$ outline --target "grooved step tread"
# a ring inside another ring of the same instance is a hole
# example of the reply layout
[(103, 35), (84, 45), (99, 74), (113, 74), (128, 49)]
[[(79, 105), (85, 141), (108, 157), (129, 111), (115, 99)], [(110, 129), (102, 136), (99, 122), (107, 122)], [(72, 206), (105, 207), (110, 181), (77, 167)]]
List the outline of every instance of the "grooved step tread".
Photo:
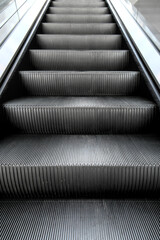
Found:
[(117, 32), (117, 27), (115, 23), (42, 23), (42, 33), (45, 34), (77, 34), (81, 35), (92, 34), (116, 34)]
[(157, 106), (154, 102), (144, 98), (140, 97), (125, 97), (121, 96), (123, 97), (36, 97), (20, 98), (11, 100), (6, 103), (3, 104), (4, 107), (20, 106), (25, 107), (35, 106), (36, 107), (48, 107), (65, 107), (86, 108), (123, 108), (154, 108)]
[(1, 140), (0, 149), (0, 154), (1, 188), (4, 196), (21, 197), (50, 197), (99, 197), (112, 195), (125, 196), (154, 196), (160, 192), (160, 137), (152, 135), (107, 135), (103, 136), (99, 135), (70, 135), (66, 136), (62, 135), (14, 135)]
[[(79, 0), (78, 3), (87, 3), (85, 2), (90, 3), (104, 2), (104, 0), (86, 0), (88, 1), (84, 0)], [(55, 2), (67, 3), (65, 2), (71, 3), (75, 3), (75, 0), (54, 0), (51, 2), (53, 2), (57, 1)], [(76, 2), (77, 2), (77, 1), (76, 0)]]
[(28, 133), (60, 133), (68, 134), (72, 133), (76, 134), (89, 133), (134, 133), (146, 131), (151, 131), (155, 124), (158, 114), (156, 105), (153, 102), (143, 98), (137, 97), (25, 97), (27, 98), (14, 99), (3, 104), (4, 111), (7, 118), (10, 123), (17, 128)]
[(160, 136), (152, 135), (35, 135), (25, 135), (12, 135), (0, 140), (0, 165), (43, 166), (111, 166), (115, 167), (134, 166), (159, 166), (160, 162)]
[(109, 9), (106, 7), (98, 7), (88, 8), (84, 7), (78, 8), (74, 7), (70, 8), (62, 7), (58, 8), (60, 7), (49, 7), (48, 12), (49, 13), (55, 14), (53, 13), (59, 14), (57, 13), (64, 14), (77, 14), (75, 13), (80, 14), (107, 14), (109, 13)]
[(54, 1), (51, 3), (51, 7), (55, 7), (70, 8), (74, 7), (78, 8), (82, 8), (80, 7), (85, 8), (92, 8), (96, 7), (94, 8), (100, 7), (104, 7), (106, 6), (105, 2), (92, 2), (94, 3), (90, 2), (91, 3), (85, 2), (87, 3), (80, 2), (76, 3), (70, 2), (69, 3), (63, 2), (58, 2)]
[(1, 236), (3, 240), (13, 239), (14, 240), (19, 240), (19, 233), (24, 240), (32, 239), (51, 240), (53, 239), (58, 240), (67, 240), (65, 239), (74, 240), (76, 239), (81, 240), (94, 240), (92, 239), (101, 240), (128, 240), (143, 239), (154, 240), (159, 239), (159, 213), (160, 203), (159, 201), (129, 200), (107, 200), (104, 199), (100, 200), (76, 200), (34, 201), (4, 201), (0, 202), (1, 206), (1, 219), (2, 224), (1, 229), (2, 229)]
[(30, 56), (30, 60), (34, 68), (38, 70), (65, 70), (70, 71), (68, 70), (75, 71), (73, 70), (86, 71), (111, 70), (125, 70), (129, 63), (129, 51), (127, 50), (85, 50), (81, 51), (73, 50), (42, 50), (37, 49), (35, 50), (30, 50), (29, 52)]
[(23, 88), (27, 93), (29, 95), (58, 95), (66, 95), (70, 96), (75, 95), (84, 95), (89, 96), (94, 95), (92, 96), (100, 95), (98, 96), (107, 95), (135, 95), (139, 93), (140, 89), (140, 72), (122, 72), (124, 71), (116, 72), (72, 72), (65, 72), (43, 71), (22, 71), (18, 74), (20, 74), (20, 81)]
[(112, 50), (121, 49), (122, 40), (122, 36), (120, 35), (94, 35), (96, 36), (90, 35), (84, 35), (83, 38), (79, 35), (56, 35), (42, 34), (38, 34), (36, 37), (36, 41), (38, 45), (39, 48), (44, 49), (62, 49), (81, 50)]
[(101, 15), (89, 15), (85, 14), (81, 15), (75, 14), (69, 15), (71, 14), (46, 14), (45, 21), (46, 19), (46, 22), (63, 23), (112, 23), (113, 21), (112, 15), (111, 14)]

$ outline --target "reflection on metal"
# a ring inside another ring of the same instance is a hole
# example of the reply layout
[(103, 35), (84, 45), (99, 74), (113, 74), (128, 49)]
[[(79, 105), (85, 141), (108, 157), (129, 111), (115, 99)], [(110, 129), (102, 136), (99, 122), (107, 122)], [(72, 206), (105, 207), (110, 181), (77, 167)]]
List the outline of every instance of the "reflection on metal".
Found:
[(25, 38), (32, 27), (33, 24), (43, 7), (46, 2), (49, 2), (49, 0), (40, 0), (42, 1), (37, 0), (32, 6), (21, 20), (16, 26), (9, 36), (5, 41), (1, 47), (0, 50), (0, 60), (1, 58), (0, 65), (0, 82), (7, 70), (11, 64), (14, 58), (22, 44)]
[(158, 50), (155, 46), (150, 40), (140, 26), (131, 15), (122, 3), (121, 1), (113, 0), (108, 0), (109, 4), (111, 4), (114, 8), (126, 29), (140, 54), (146, 64), (146, 65), (152, 76), (155, 80), (157, 83), (157, 87), (158, 85), (160, 89), (160, 54)]
[(0, 3), (0, 14), (10, 3), (10, 2), (14, 1), (12, 0), (1, 0)]
[(16, 5), (14, 1), (10, 1), (8, 2), (7, 0), (6, 4), (1, 5), (4, 7), (2, 8), (1, 6), (0, 10), (1, 8), (0, 15), (0, 28), (2, 28), (5, 23), (13, 16), (16, 11), (17, 9), (16, 10)]
[(159, 50), (160, 50), (160, 0), (151, 0), (153, 1), (147, 0), (121, 0), (124, 5), (131, 14), (140, 25), (146, 33), (151, 39)]
[(10, 17), (8, 21), (7, 20), (6, 25), (5, 23), (1, 29), (0, 27), (0, 39), (1, 43), (6, 39), (6, 35), (7, 37), (8, 35), (19, 21), (19, 19), (17, 13), (14, 14), (14, 15)]
[(4, 43), (3, 42), (13, 29), (16, 25), (21, 19), (28, 10), (33, 4), (36, 0), (2, 0), (2, 1), (0, 4), (0, 44)]

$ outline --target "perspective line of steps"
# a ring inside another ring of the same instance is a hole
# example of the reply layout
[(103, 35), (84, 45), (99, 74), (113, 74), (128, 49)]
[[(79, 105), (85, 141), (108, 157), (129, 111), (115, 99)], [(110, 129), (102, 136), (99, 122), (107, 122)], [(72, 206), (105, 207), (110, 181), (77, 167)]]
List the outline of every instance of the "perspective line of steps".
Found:
[[(50, 2), (49, 6), (35, 35), (14, 76), (10, 81), (2, 96), (1, 112), (2, 132), (0, 142), (0, 193), (2, 197), (1, 205), (2, 227), (2, 240), (32, 239), (78, 240), (159, 240), (158, 226), (159, 222), (160, 164), (160, 132), (158, 128), (160, 118), (159, 110), (148, 89), (144, 78), (132, 55), (106, 2), (102, 0), (56, 0)], [(146, 198), (154, 198), (147, 201)]]

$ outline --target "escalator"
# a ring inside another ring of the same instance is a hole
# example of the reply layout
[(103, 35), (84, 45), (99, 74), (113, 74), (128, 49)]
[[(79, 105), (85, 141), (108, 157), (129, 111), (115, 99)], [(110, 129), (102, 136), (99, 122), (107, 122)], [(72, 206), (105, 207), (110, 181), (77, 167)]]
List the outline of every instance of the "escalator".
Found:
[(1, 239), (53, 239), (57, 240), (70, 239), (117, 239), (147, 239), (159, 240), (160, 203), (160, 138), (159, 123), (160, 117), (158, 105), (152, 95), (152, 90), (148, 88), (147, 81), (117, 23), (107, 3), (101, 0), (58, 0), (51, 2), (28, 48), (18, 63), (16, 71), (10, 77), (1, 94), (1, 132), (0, 147)]

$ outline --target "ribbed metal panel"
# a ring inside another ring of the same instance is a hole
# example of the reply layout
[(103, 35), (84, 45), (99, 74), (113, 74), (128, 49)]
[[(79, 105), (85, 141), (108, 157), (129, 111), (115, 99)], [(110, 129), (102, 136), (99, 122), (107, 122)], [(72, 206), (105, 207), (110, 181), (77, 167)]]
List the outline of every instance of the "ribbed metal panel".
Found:
[(80, 98), (72, 97), (35, 97), (30, 98), (25, 98), (12, 100), (4, 104), (3, 107), (7, 118), (12, 125), (26, 133), (41, 133), (72, 134), (99, 133), (134, 133), (148, 131), (155, 124), (155, 120), (158, 114), (156, 105), (150, 101), (142, 98), (134, 97), (85, 97), (78, 97)]
[(133, 200), (135, 201), (123, 200), (119, 201), (113, 200), (78, 200), (62, 201), (58, 200), (56, 201), (5, 201), (1, 202), (1, 236), (3, 240), (17, 240), (21, 239), (26, 240), (32, 239), (51, 240), (73, 240), (77, 239), (82, 240), (94, 240), (92, 239), (101, 240), (136, 240), (134, 239), (143, 240), (155, 240), (159, 239), (159, 217), (160, 201), (141, 201)]
[(160, 136), (156, 135), (84, 135), (29, 135), (22, 134), (18, 135), (12, 135), (1, 139), (0, 150), (0, 165), (29, 166), (111, 166), (121, 167), (131, 166), (129, 167), (143, 166), (150, 167), (159, 166), (160, 156)]
[(66, 3), (66, 2), (69, 3), (91, 3), (104, 2), (104, 0), (53, 0), (50, 2), (59, 2), (63, 3), (61, 2)]
[(91, 3), (104, 2), (104, 0), (52, 0), (52, 2), (56, 2), (54, 1), (59, 2), (60, 2), (67, 3), (65, 2), (72, 3)]
[(102, 51), (98, 50), (82, 51), (77, 51), (71, 50), (73, 51), (61, 50), (30, 50), (30, 60), (35, 69), (40, 70), (50, 70), (83, 71), (88, 71), (119, 70), (125, 70), (127, 66), (129, 63), (129, 51), (125, 50), (109, 50)]
[(83, 24), (78, 23), (74, 24), (68, 23), (42, 23), (42, 33), (45, 34), (79, 34), (83, 35), (90, 34), (116, 34), (117, 32), (117, 28), (115, 23), (103, 23), (99, 24), (95, 23), (89, 23)]
[(90, 8), (105, 7), (106, 5), (104, 1), (92, 2), (88, 2), (90, 3), (86, 2), (87, 3), (82, 2), (65, 2), (65, 1), (63, 2), (59, 1), (61, 2), (57, 1), (52, 1), (51, 4), (52, 7), (58, 7), (67, 8), (65, 7), (70, 8), (74, 7), (79, 8)]
[(46, 166), (24, 166), (0, 165), (1, 179), (1, 190), (3, 194), (3, 197), (26, 198), (65, 198), (80, 197), (78, 198), (87, 197), (100, 197), (116, 196), (145, 197), (153, 195), (153, 196), (158, 195), (160, 188), (160, 166), (139, 166), (135, 167), (129, 166), (95, 166), (91, 165), (85, 166)]
[(152, 194), (157, 195), (160, 190), (160, 166), (139, 166), (135, 167), (129, 166), (95, 166), (91, 165), (85, 166), (40, 166), (21, 166), (3, 165), (0, 166), (1, 178), (1, 190), (3, 194), (3, 197), (26, 198), (52, 198), (93, 197), (123, 196), (140, 196), (146, 197)]
[(91, 96), (114, 95), (137, 95), (140, 90), (140, 74), (137, 72), (93, 72), (68, 72), (36, 71), (24, 71), (20, 73), (20, 79), (22, 86), (27, 92), (28, 95), (33, 96), (50, 96), (54, 95), (79, 96), (85, 95), (86, 96)]
[(79, 8), (77, 7), (68, 8), (64, 7), (66, 8), (60, 7), (61, 8), (57, 7), (50, 7), (48, 11), (49, 13), (56, 14), (58, 13), (63, 14), (77, 14), (75, 13), (80, 14), (107, 14), (109, 13), (109, 9), (107, 7), (103, 7), (95, 8), (96, 7), (90, 8), (83, 7)]
[(85, 14), (81, 15), (73, 14), (72, 15), (68, 14), (46, 14), (46, 18), (45, 18), (47, 22), (62, 23), (112, 23), (113, 21), (112, 15), (108, 14), (104, 15), (83, 15)]
[(137, 135), (109, 136), (69, 136), (20, 135), (7, 138), (2, 141), (0, 147), (0, 163), (1, 189), (3, 196), (18, 197), (80, 197), (97, 197), (108, 196), (108, 194), (121, 196), (130, 195), (134, 196), (136, 195), (150, 196), (151, 193), (157, 194), (160, 190), (160, 171), (159, 160), (160, 152), (159, 137), (147, 135), (141, 136)]
[(52, 35), (38, 34), (37, 37), (37, 43), (39, 47), (39, 48), (46, 49), (62, 49), (67, 50), (65, 49), (76, 50), (112, 50), (121, 49), (122, 38), (121, 35), (95, 35), (97, 36), (89, 35), (84, 35), (83, 39), (81, 36), (77, 35)]

